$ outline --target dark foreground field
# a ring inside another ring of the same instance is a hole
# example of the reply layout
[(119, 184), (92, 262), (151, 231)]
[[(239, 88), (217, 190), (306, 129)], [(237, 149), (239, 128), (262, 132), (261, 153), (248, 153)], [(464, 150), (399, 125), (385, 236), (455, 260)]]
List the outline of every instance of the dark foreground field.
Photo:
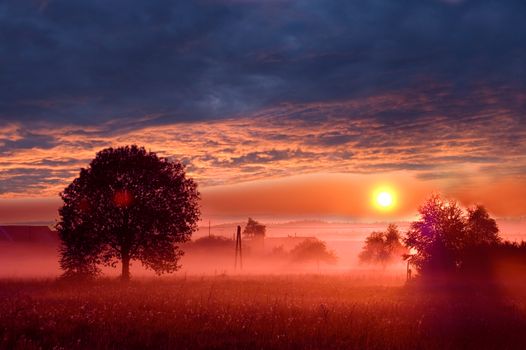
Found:
[(371, 286), (355, 278), (342, 276), (234, 277), (181, 278), (154, 280), (136, 280), (124, 286), (114, 281), (100, 281), (92, 284), (76, 285), (52, 281), (0, 281), (0, 349), (126, 349), (241, 348), (246, 349), (319, 348), (394, 349), (421, 348), (441, 349), (448, 348), (526, 348), (526, 318), (524, 300), (519, 295), (491, 287), (428, 288), (393, 286), (385, 287)]

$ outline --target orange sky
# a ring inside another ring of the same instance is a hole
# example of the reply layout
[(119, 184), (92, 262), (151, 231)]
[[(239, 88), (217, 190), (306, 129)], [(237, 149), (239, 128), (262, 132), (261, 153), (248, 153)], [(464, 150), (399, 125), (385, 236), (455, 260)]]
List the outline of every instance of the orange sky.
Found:
[[(2, 5), (0, 20), (7, 33), (0, 42), (3, 69), (0, 75), (0, 222), (53, 221), (59, 204), (58, 195), (94, 157), (97, 151), (107, 147), (136, 144), (183, 163), (203, 194), (203, 217), (223, 218), (262, 215), (278, 218), (311, 217), (366, 221), (401, 220), (412, 216), (424, 198), (436, 191), (469, 205), (482, 202), (495, 217), (526, 217), (526, 91), (524, 71), (525, 42), (519, 34), (524, 32), (523, 2), (473, 1), (448, 0), (403, 2), (385, 1), (348, 1), (329, 6), (323, 1), (186, 1), (169, 3), (131, 2), (124, 6), (111, 2), (34, 2), (12, 1)], [(390, 185), (397, 196), (397, 204), (391, 211), (380, 211), (371, 204), (371, 195), (381, 185)], [(94, 14), (97, 20), (71, 21), (79, 14)]]
[[(406, 107), (415, 101), (404, 95), (387, 95), (379, 97), (330, 103), (283, 105), (245, 117), (209, 121), (172, 123), (124, 128), (112, 121), (85, 128), (72, 125), (55, 126), (39, 122), (29, 127), (16, 122), (3, 125), (4, 144), (24, 139), (29, 132), (34, 138), (50, 140), (44, 144), (16, 148), (0, 154), (0, 222), (53, 220), (58, 204), (58, 194), (94, 156), (97, 151), (105, 147), (136, 143), (161, 155), (181, 160), (187, 167), (188, 174), (198, 182), (203, 196), (203, 215), (209, 217), (238, 217), (252, 215), (267, 215), (279, 217), (335, 217), (352, 220), (392, 220), (410, 218), (425, 197), (436, 191), (459, 200), (465, 205), (483, 203), (495, 215), (501, 217), (517, 217), (526, 215), (526, 158), (525, 131), (520, 118), (512, 117), (499, 107), (479, 115), (456, 121), (437, 115), (401, 121), (346, 117), (364, 109), (376, 113), (400, 103)], [(373, 193), (380, 185), (390, 185), (397, 194), (397, 205), (390, 211), (380, 211), (370, 204)], [(145, 116), (144, 122), (155, 116)]]
[[(439, 191), (447, 196), (459, 199), (461, 203), (467, 206), (477, 203), (484, 203), (494, 215), (504, 218), (524, 216), (523, 208), (526, 208), (526, 187), (506, 182), (477, 182), (478, 191), (472, 191), (457, 184), (450, 184), (439, 181), (423, 181), (415, 178), (413, 174), (403, 171), (395, 172), (371, 175), (359, 174), (334, 174), (322, 173), (307, 175), (291, 176), (277, 179), (261, 180), (201, 188), (203, 220), (211, 219), (215, 222), (251, 216), (272, 218), (276, 220), (309, 218), (363, 222), (411, 220), (415, 215), (417, 206), (431, 193)], [(21, 222), (48, 222), (56, 219), (56, 210), (60, 203), (58, 197), (45, 197), (41, 198), (0, 198), (0, 222), (6, 223)], [(375, 191), (380, 188), (388, 188), (396, 198), (396, 204), (388, 210), (381, 210), (373, 204)]]

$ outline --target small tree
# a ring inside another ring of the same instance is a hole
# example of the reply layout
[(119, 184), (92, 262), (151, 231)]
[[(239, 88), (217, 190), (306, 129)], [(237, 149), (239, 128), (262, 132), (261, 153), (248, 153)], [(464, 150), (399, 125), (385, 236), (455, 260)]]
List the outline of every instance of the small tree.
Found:
[(385, 245), (385, 241), (384, 232), (372, 231), (365, 241), (365, 244), (362, 251), (359, 255), (359, 261), (366, 263), (379, 263), (385, 265), (389, 257)]
[(108, 148), (99, 152), (86, 169), (81, 169), (80, 174), (60, 195), (64, 203), (59, 211), (60, 217), (57, 227), (61, 241), (60, 264), (66, 275), (82, 273), (91, 274), (97, 273), (99, 264), (114, 266), (120, 261), (122, 265), (122, 278), (126, 281), (130, 276), (129, 268), (131, 260), (140, 260), (145, 267), (153, 270), (158, 274), (176, 271), (179, 267), (178, 262), (183, 253), (176, 244), (187, 241), (196, 228), (200, 213), (198, 205), (199, 196), (196, 183), (185, 175), (184, 166), (178, 162), (159, 157), (154, 153), (134, 145), (116, 148)]
[(249, 217), (248, 220), (247, 224), (244, 229), (243, 233), (246, 237), (255, 238), (264, 238), (266, 233), (266, 226), (253, 219)]
[(337, 258), (333, 251), (329, 251), (327, 248), (326, 243), (318, 239), (307, 239), (297, 245), (292, 249), (290, 253), (294, 261), (300, 262), (315, 261), (319, 265), (320, 262), (331, 263), (336, 263)]
[(202, 237), (192, 242), (189, 246), (193, 249), (200, 249), (209, 251), (226, 250), (231, 250), (234, 245), (234, 241), (222, 236), (218, 236), (212, 235), (208, 236)]
[(380, 264), (384, 267), (389, 263), (397, 260), (401, 260), (403, 254), (407, 251), (400, 241), (400, 234), (397, 225), (393, 224), (389, 224), (386, 232), (373, 232), (367, 237), (362, 251), (359, 256), (360, 261), (366, 263)]

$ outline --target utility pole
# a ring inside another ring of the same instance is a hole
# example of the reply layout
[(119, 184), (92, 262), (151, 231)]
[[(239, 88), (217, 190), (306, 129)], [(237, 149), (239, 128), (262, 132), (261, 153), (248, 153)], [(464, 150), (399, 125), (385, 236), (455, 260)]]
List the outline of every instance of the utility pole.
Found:
[(211, 236), (211, 223), (209, 219), (209, 239)]
[(237, 226), (236, 242), (235, 261), (235, 271), (237, 268), (238, 260), (238, 256), (239, 254), (240, 269), (241, 271), (243, 267), (242, 258), (242, 248), (241, 231), (241, 227), (239, 226)]

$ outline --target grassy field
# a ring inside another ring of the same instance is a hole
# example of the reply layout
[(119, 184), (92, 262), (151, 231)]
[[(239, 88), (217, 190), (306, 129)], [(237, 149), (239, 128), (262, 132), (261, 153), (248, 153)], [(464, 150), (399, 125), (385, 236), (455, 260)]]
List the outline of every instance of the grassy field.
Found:
[(5, 349), (146, 349), (176, 349), (193, 348), (226, 349), (335, 348), (375, 349), (516, 348), (526, 348), (526, 327), (525, 300), (492, 287), (425, 288), (396, 285), (397, 281), (387, 281), (387, 286), (372, 285), (362, 280), (346, 276), (230, 276), (135, 280), (126, 285), (108, 279), (83, 285), (52, 281), (0, 281), (0, 348)]

